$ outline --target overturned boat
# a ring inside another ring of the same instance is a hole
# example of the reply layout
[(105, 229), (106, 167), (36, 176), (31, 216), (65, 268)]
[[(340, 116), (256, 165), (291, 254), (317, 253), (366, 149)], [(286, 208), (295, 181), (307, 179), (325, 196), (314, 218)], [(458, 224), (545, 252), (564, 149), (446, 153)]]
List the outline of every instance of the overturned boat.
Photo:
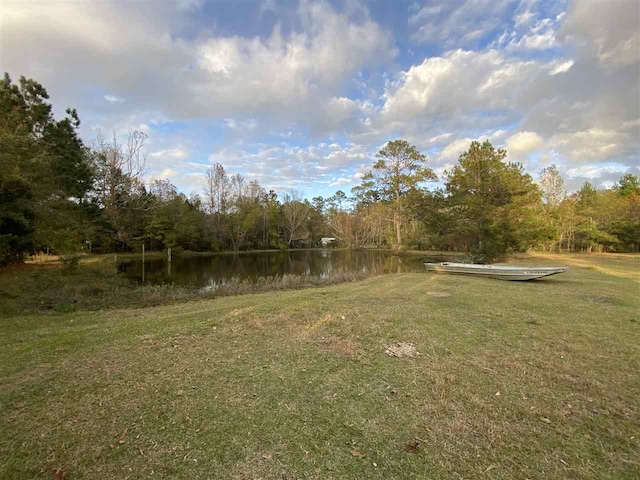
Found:
[(568, 271), (568, 267), (550, 267), (516, 266), (484, 265), (446, 262), (440, 263), (425, 263), (427, 270), (439, 273), (466, 274), (481, 276), (505, 280), (518, 281), (527, 281), (562, 273)]

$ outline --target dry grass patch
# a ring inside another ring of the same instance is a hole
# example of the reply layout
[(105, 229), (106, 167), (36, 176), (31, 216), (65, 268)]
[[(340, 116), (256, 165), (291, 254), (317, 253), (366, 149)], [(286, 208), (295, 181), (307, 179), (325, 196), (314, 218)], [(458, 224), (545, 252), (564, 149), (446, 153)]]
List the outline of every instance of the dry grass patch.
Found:
[(358, 359), (362, 354), (362, 345), (357, 341), (335, 337), (330, 337), (326, 338), (322, 337), (319, 341), (320, 348), (326, 351), (331, 352), (349, 359)]

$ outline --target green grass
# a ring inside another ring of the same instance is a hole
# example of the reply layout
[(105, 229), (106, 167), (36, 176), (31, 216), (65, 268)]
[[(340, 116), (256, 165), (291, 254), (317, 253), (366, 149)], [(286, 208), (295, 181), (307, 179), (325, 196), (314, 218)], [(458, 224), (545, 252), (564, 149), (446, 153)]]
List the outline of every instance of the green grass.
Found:
[[(640, 260), (638, 256), (539, 256), (516, 259), (528, 263), (569, 265), (570, 273), (527, 284), (458, 276), (419, 274), (392, 275), (321, 288), (263, 293), (145, 308), (11, 316), (0, 319), (0, 479), (51, 478), (57, 469), (65, 469), (68, 478), (275, 479), (447, 478), (536, 479), (631, 479), (640, 478)], [(396, 358), (385, 355), (385, 344), (410, 341), (421, 354), (416, 358)]]

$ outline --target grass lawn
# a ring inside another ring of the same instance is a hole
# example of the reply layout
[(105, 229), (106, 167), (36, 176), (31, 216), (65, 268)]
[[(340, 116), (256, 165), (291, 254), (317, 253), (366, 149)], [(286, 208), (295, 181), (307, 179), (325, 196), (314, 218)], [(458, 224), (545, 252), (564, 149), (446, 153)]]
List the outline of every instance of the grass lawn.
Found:
[[(392, 275), (320, 288), (271, 292), (134, 309), (5, 316), (0, 323), (0, 479), (60, 478), (283, 479), (441, 478), (534, 479), (640, 479), (640, 256), (555, 256), (520, 257), (519, 262), (569, 265), (571, 272), (541, 281), (521, 283), (469, 277), (426, 274)], [(385, 354), (385, 347), (398, 342), (412, 342), (420, 356), (399, 359)]]

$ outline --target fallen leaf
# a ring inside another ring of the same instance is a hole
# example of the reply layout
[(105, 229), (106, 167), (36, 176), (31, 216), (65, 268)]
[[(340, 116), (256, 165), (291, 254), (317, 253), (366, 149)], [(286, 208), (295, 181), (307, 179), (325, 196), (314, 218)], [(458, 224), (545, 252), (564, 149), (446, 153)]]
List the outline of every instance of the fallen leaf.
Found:
[(66, 468), (62, 467), (61, 467), (57, 469), (53, 476), (52, 480), (65, 480), (67, 471)]
[(363, 453), (357, 450), (351, 450), (350, 453), (353, 454), (351, 455), (362, 459), (366, 458), (366, 455)]
[(126, 437), (128, 432), (128, 428), (125, 428), (125, 429), (120, 437), (118, 441), (119, 444), (124, 444), (126, 441)]
[(410, 442), (405, 446), (404, 451), (408, 453), (416, 453), (419, 447), (419, 442), (414, 440)]

